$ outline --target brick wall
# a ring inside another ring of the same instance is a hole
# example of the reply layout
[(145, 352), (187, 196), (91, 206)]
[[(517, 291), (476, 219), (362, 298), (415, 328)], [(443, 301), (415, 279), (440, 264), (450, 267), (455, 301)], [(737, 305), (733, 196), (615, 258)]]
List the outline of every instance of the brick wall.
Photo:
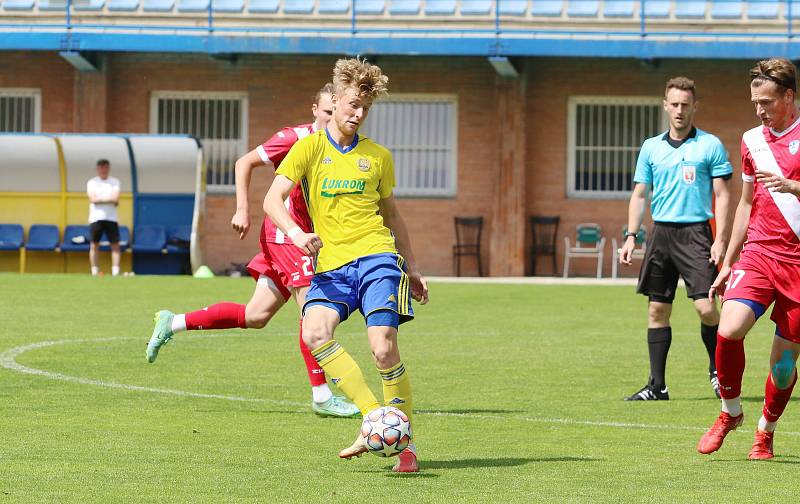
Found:
[[(252, 148), (284, 125), (309, 121), (311, 96), (330, 75), (335, 58), (326, 56), (248, 55), (229, 60), (200, 55), (140, 54), (107, 54), (103, 60), (103, 77), (81, 75), (55, 54), (27, 52), (0, 52), (0, 87), (37, 87), (42, 89), (42, 131), (92, 131), (92, 123), (97, 123), (96, 131), (148, 133), (150, 98), (152, 91), (233, 91), (249, 93), (249, 144)], [(558, 273), (563, 259), (563, 235), (573, 232), (575, 223), (586, 221), (600, 222), (608, 236), (618, 233), (626, 219), (627, 200), (566, 199), (566, 158), (567, 98), (572, 95), (661, 96), (667, 78), (683, 74), (696, 79), (701, 98), (696, 124), (720, 137), (731, 154), (736, 173), (732, 183), (736, 204), (739, 184), (739, 141), (742, 132), (756, 124), (749, 100), (747, 71), (752, 62), (672, 60), (649, 65), (633, 60), (530, 58), (519, 63), (527, 83), (518, 112), (526, 125), (524, 155), (518, 156), (525, 164), (524, 208), (514, 209), (522, 219), (531, 214), (560, 215)], [(390, 77), (390, 91), (398, 93), (458, 94), (458, 190), (456, 198), (429, 198), (399, 199), (399, 206), (405, 217), (421, 269), (428, 274), (452, 274), (451, 247), (454, 240), (453, 217), (457, 215), (484, 215), (483, 269), (503, 262), (490, 260), (490, 241), (504, 238), (492, 235), (492, 221), (499, 173), (498, 102), (499, 85), (494, 72), (484, 58), (381, 57), (374, 59)], [(246, 262), (257, 249), (258, 227), (263, 216), (261, 203), (272, 176), (262, 169), (255, 174), (250, 192), (252, 229), (245, 241), (239, 241), (228, 225), (235, 208), (234, 196), (209, 195), (204, 250), (207, 263), (217, 271), (235, 262)], [(574, 273), (591, 275), (595, 266), (585, 260), (574, 262)], [(529, 229), (524, 243), (525, 271), (530, 270), (528, 255)], [(607, 245), (606, 275), (610, 274), (611, 245)], [(540, 272), (550, 272), (549, 260), (540, 262)], [(474, 265), (464, 262), (464, 271), (473, 272)]]

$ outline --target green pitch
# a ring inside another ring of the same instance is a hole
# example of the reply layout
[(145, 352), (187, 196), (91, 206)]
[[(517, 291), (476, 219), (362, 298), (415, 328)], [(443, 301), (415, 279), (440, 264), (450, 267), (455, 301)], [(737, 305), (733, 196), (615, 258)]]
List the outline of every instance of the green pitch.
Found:
[[(93, 278), (86, 276), (1, 275), (0, 280), (0, 502), (207, 502), (211, 503), (290, 502), (704, 502), (782, 500), (796, 494), (791, 488), (800, 459), (800, 409), (790, 403), (776, 436), (774, 461), (757, 463), (746, 460), (761, 405), (773, 324), (763, 319), (748, 340), (748, 364), (744, 386), (745, 427), (731, 434), (720, 453), (704, 457), (695, 452), (696, 441), (717, 415), (718, 406), (707, 380), (707, 362), (696, 317), (687, 299), (679, 298), (673, 314), (674, 337), (667, 374), (672, 401), (660, 403), (625, 403), (621, 399), (643, 385), (647, 377), (645, 333), (646, 299), (633, 293), (633, 287), (432, 284), (430, 305), (417, 308), (417, 319), (401, 329), (402, 354), (413, 381), (417, 413), (414, 428), (422, 473), (405, 476), (389, 473), (392, 461), (370, 456), (344, 462), (335, 455), (356, 436), (359, 420), (322, 419), (311, 414), (307, 379), (297, 347), (297, 308), (288, 305), (265, 330), (196, 332), (177, 335), (153, 364), (146, 364), (144, 352), (157, 308), (185, 311), (223, 300), (246, 302), (254, 285), (247, 279), (199, 280), (173, 277)], [(337, 337), (360, 364), (375, 392), (381, 393), (359, 316), (341, 326)], [(773, 481), (768, 491), (761, 490), (762, 481)]]

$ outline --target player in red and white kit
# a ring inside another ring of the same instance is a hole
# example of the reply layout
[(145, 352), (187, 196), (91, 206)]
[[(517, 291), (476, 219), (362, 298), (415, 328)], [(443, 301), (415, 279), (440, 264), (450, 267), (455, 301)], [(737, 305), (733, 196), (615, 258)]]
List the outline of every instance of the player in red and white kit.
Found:
[[(301, 308), (313, 274), (312, 258), (304, 254), (265, 216), (260, 235), (261, 251), (253, 257), (247, 267), (256, 282), (254, 293), (247, 305), (227, 302), (218, 303), (194, 312), (175, 314), (163, 309), (156, 314), (154, 331), (147, 348), (147, 358), (150, 363), (155, 360), (162, 345), (171, 339), (174, 334), (186, 330), (202, 330), (236, 328), (263, 328), (291, 296)], [(276, 169), (294, 144), (300, 139), (326, 126), (333, 113), (331, 97), (333, 89), (331, 84), (327, 84), (316, 94), (312, 110), (315, 119), (313, 123), (283, 128), (261, 145), (236, 161), (236, 187), (237, 209), (231, 221), (232, 228), (243, 240), (250, 228), (249, 202), (248, 193), (253, 169), (259, 166), (270, 166)], [(349, 417), (361, 415), (359, 409), (343, 396), (333, 394), (327, 383), (325, 374), (302, 339), (302, 321), (300, 347), (312, 387), (312, 408), (315, 413), (325, 416)], [(312, 226), (301, 188), (298, 184), (286, 201), (287, 209), (304, 232), (311, 232)]]
[(722, 398), (722, 411), (713, 426), (699, 441), (698, 452), (706, 454), (719, 450), (726, 435), (742, 423), (741, 386), (745, 364), (744, 337), (771, 303), (775, 303), (771, 318), (776, 324), (770, 359), (770, 372), (766, 380), (764, 404), (749, 459), (768, 459), (773, 457), (773, 438), (777, 422), (787, 405), (797, 378), (796, 361), (800, 352), (800, 198), (800, 112), (795, 104), (796, 88), (796, 68), (788, 59), (777, 58), (759, 62), (751, 71), (751, 100), (763, 125), (745, 132), (741, 143), (743, 185), (741, 199), (736, 211), (731, 241), (720, 272), (710, 290), (710, 298), (716, 293), (725, 294), (716, 346), (716, 362)]

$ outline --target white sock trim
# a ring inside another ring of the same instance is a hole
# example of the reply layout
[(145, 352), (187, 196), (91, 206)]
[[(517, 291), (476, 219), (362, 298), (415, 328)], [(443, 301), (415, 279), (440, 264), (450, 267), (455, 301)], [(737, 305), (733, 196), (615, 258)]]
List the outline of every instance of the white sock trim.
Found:
[(742, 414), (741, 401), (741, 396), (732, 399), (728, 399), (722, 398), (722, 411), (727, 413), (732, 416), (736, 417)]
[(312, 386), (312, 398), (313, 402), (318, 403), (323, 403), (330, 399), (333, 395), (327, 383), (320, 385), (316, 386)]
[(777, 425), (777, 421), (773, 422), (770, 422), (762, 415), (758, 423), (758, 429), (762, 431), (769, 432), (774, 432)]
[(171, 328), (172, 332), (175, 333), (186, 331), (187, 329), (185, 318), (185, 314), (176, 314), (173, 318)]

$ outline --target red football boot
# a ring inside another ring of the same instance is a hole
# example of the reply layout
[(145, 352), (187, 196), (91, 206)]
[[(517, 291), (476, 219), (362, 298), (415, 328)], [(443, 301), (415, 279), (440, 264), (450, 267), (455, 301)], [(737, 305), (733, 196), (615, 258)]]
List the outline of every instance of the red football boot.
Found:
[(398, 460), (391, 471), (404, 473), (415, 472), (419, 471), (416, 454), (411, 448), (406, 448), (397, 456)]
[(725, 437), (730, 431), (734, 430), (743, 423), (743, 413), (738, 416), (734, 417), (725, 412), (721, 412), (719, 416), (713, 425), (701, 438), (697, 447), (698, 452), (705, 454), (709, 454), (718, 450), (722, 445)]
[(773, 458), (773, 446), (774, 432), (770, 432), (762, 431), (757, 429), (755, 435), (754, 443), (749, 453), (748, 458), (752, 460), (761, 460)]

